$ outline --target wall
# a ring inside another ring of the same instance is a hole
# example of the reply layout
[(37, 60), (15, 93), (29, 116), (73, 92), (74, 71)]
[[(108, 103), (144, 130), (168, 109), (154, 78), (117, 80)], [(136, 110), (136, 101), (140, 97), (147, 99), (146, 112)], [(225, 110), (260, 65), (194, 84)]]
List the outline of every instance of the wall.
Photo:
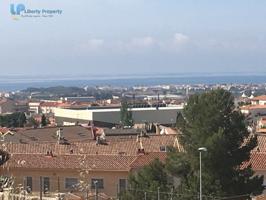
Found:
[[(72, 119), (77, 119), (90, 121), (94, 121), (115, 124), (119, 124), (120, 122), (120, 109), (118, 108), (116, 109), (109, 109), (81, 110), (59, 109), (55, 109), (55, 117), (58, 118), (63, 118), (67, 120), (68, 117), (70, 119), (67, 121), (78, 121)], [(141, 123), (148, 122), (152, 123), (169, 124), (175, 123), (177, 115), (177, 113), (181, 111), (183, 107), (161, 107), (157, 110), (156, 108), (135, 108), (131, 110), (133, 115), (133, 119), (135, 123)]]
[[(40, 190), (40, 176), (45, 177), (50, 177), (50, 193), (58, 192), (63, 193), (67, 192), (71, 190), (65, 188), (65, 178), (79, 178), (79, 170), (55, 170), (33, 169), (12, 169), (8, 172), (4, 171), (4, 173), (1, 169), (1, 174), (16, 177), (15, 184), (17, 187), (20, 183), (22, 186), (24, 182), (24, 178), (28, 176), (32, 177), (33, 183), (32, 194), (38, 194)], [(128, 175), (128, 171), (90, 171), (88, 178), (90, 180), (93, 178), (104, 178), (104, 188), (97, 191), (102, 192), (109, 196), (116, 197), (118, 189), (119, 179), (127, 179)], [(85, 193), (78, 192), (79, 194), (84, 195)], [(94, 189), (91, 190), (94, 192)]]

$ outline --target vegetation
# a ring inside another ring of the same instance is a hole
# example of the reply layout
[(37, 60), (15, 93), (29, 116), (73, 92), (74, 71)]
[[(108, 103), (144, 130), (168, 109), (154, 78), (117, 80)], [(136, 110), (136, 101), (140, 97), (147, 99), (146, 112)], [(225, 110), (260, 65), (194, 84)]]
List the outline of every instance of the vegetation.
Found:
[(41, 121), (42, 128), (43, 127), (45, 127), (48, 123), (46, 118), (44, 114), (42, 114)]
[(26, 122), (26, 117), (24, 113), (22, 112), (16, 112), (11, 114), (0, 116), (0, 126), (3, 127), (24, 127), (24, 126)]
[[(129, 178), (130, 185), (130, 189), (126, 192), (120, 194), (121, 199), (134, 200), (141, 199), (145, 199), (142, 197), (146, 196), (146, 199), (157, 199), (158, 193), (158, 191), (163, 194), (164, 192), (168, 192), (170, 191), (170, 187), (168, 185), (168, 178), (167, 173), (165, 167), (165, 165), (157, 159), (150, 164), (150, 165), (145, 167), (135, 174), (131, 174)], [(169, 199), (166, 195), (161, 195), (161, 200), (168, 199)], [(165, 198), (162, 197), (165, 196)], [(154, 192), (151, 191), (156, 191)]]
[(124, 100), (121, 102), (120, 117), (121, 123), (123, 127), (126, 126), (132, 126), (134, 125), (132, 116), (132, 112), (129, 109), (129, 108), (128, 104), (126, 100)]
[[(156, 163), (141, 170), (129, 180), (131, 186), (136, 190), (151, 190), (156, 191), (156, 187), (161, 187), (162, 191), (169, 191), (169, 185), (172, 185), (176, 194), (180, 194), (180, 199), (189, 200), (198, 199), (199, 185), (199, 147), (206, 147), (208, 151), (202, 153), (202, 178), (204, 199), (215, 199), (214, 197), (245, 195), (247, 196), (260, 194), (263, 190), (263, 176), (255, 176), (253, 171), (250, 166), (242, 164), (249, 160), (251, 150), (257, 146), (257, 138), (250, 135), (246, 128), (245, 118), (234, 106), (234, 99), (230, 92), (220, 89), (218, 89), (202, 94), (193, 95), (188, 101), (187, 105), (177, 119), (177, 127), (182, 133), (179, 139), (184, 148), (185, 152), (178, 152), (173, 149), (169, 153), (165, 166), (162, 164)], [(170, 177), (179, 178), (178, 184), (168, 179), (162, 178), (161, 176), (167, 177), (166, 172)], [(128, 199), (139, 199), (136, 193), (128, 192)]]
[[(4, 191), (3, 190), (3, 188), (11, 186), (9, 185), (12, 184), (12, 180), (9, 178), (1, 175), (0, 178), (0, 192)], [(0, 150), (0, 166), (1, 166), (6, 162), (9, 160), (10, 156), (7, 152), (1, 149)]]
[(34, 117), (29, 117), (31, 118), (28, 118), (27, 126), (30, 127), (38, 128), (37, 127), (39, 126), (39, 122), (34, 119)]

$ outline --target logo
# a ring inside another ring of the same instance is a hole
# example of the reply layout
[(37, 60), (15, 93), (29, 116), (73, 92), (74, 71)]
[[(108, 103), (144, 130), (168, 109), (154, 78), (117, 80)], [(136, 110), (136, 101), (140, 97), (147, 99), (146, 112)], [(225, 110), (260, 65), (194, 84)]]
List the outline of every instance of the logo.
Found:
[(20, 18), (27, 18), (25, 17), (32, 18), (49, 17), (53, 17), (56, 15), (61, 15), (63, 11), (60, 9), (53, 9), (41, 8), (35, 9), (37, 8), (31, 9), (33, 8), (27, 8), (24, 4), (20, 3), (21, 4), (10, 4), (10, 10), (11, 16), (12, 16), (14, 20), (18, 20)]
[(12, 15), (20, 15), (21, 12), (26, 10), (25, 5), (23, 4), (19, 4), (16, 6), (13, 4), (11, 4), (10, 7), (10, 11)]

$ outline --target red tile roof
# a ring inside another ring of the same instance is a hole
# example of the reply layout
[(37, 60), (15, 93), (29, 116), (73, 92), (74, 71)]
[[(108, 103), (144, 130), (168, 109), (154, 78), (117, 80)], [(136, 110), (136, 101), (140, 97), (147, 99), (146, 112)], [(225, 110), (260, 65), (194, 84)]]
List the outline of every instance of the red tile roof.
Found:
[[(128, 171), (131, 169), (135, 169), (151, 163), (156, 157), (163, 161), (166, 156), (166, 152), (160, 152), (160, 146), (174, 146), (175, 135), (153, 135), (151, 136), (141, 138), (141, 142), (145, 152), (145, 155), (138, 154), (138, 150), (141, 146), (139, 141), (134, 138), (130, 137), (122, 139), (110, 139), (106, 144), (96, 145), (95, 140), (89, 140), (85, 142), (73, 143), (69, 145), (61, 145), (56, 143), (40, 143), (24, 144), (6, 143), (2, 144), (2, 149), (7, 151), (11, 154), (11, 158), (5, 165), (5, 167), (16, 168), (24, 168), (37, 169), (41, 168), (50, 169), (76, 169), (80, 168), (80, 163), (82, 158), (84, 159), (87, 166), (93, 170), (119, 170)], [(47, 152), (51, 151), (54, 156), (47, 156)]]
[(243, 163), (242, 167), (247, 167), (250, 163), (252, 168), (252, 169), (256, 171), (259, 170), (266, 170), (266, 153), (264, 152), (254, 152), (252, 153), (251, 153), (249, 162), (247, 162)]
[(40, 105), (42, 107), (56, 107), (60, 104), (57, 102), (41, 102)]
[(266, 95), (260, 95), (262, 96), (258, 96), (251, 99), (253, 101), (258, 101), (263, 100), (261, 101), (266, 101)]
[[(117, 139), (110, 139), (109, 141), (107, 137), (107, 143), (102, 145), (96, 145), (96, 141), (91, 139), (86, 140), (82, 142), (75, 142), (68, 145), (62, 145), (58, 144), (55, 138), (53, 143), (37, 143), (25, 144), (5, 143), (6, 148), (10, 153), (19, 154), (17, 153), (30, 154), (45, 154), (48, 150), (52, 150), (55, 155), (69, 155), (71, 149), (73, 152), (73, 154), (88, 154), (93, 155), (97, 154), (106, 155), (116, 155), (120, 154), (129, 155), (137, 155), (137, 151), (140, 147), (140, 143), (135, 138), (127, 137), (129, 138)], [(175, 141), (175, 135), (153, 135), (148, 137), (144, 137), (141, 139), (145, 152), (160, 152), (160, 146), (173, 146)]]
[(80, 169), (85, 167), (90, 170), (96, 170), (129, 171), (130, 164), (136, 159), (136, 156), (131, 156), (109, 155), (69, 155), (49, 156), (37, 154), (13, 154), (8, 162), (5, 163), (3, 167), (5, 168), (9, 167), (10, 168), (19, 168), (42, 169)]
[(148, 154), (138, 156), (135, 160), (131, 165), (132, 170), (133, 169), (137, 169), (149, 164), (156, 159), (158, 159), (162, 162), (165, 162), (167, 155), (167, 153), (166, 152), (162, 152), (158, 153), (158, 152), (156, 153), (152, 152), (150, 153), (146, 153)]
[(254, 200), (266, 200), (266, 195), (264, 194), (254, 197)]

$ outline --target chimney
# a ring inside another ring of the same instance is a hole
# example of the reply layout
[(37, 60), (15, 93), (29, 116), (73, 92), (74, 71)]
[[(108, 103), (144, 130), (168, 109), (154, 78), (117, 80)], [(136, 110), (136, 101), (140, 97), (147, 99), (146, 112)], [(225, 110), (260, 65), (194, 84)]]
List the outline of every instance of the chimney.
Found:
[(60, 141), (63, 137), (63, 131), (62, 130), (64, 129), (60, 128), (56, 131), (56, 133), (58, 144), (60, 144)]
[(144, 156), (145, 152), (142, 142), (142, 138), (140, 136), (139, 139), (140, 148), (139, 148), (137, 153), (139, 154), (143, 154)]
[(156, 126), (156, 135), (160, 135), (160, 129), (158, 124), (154, 125)]

